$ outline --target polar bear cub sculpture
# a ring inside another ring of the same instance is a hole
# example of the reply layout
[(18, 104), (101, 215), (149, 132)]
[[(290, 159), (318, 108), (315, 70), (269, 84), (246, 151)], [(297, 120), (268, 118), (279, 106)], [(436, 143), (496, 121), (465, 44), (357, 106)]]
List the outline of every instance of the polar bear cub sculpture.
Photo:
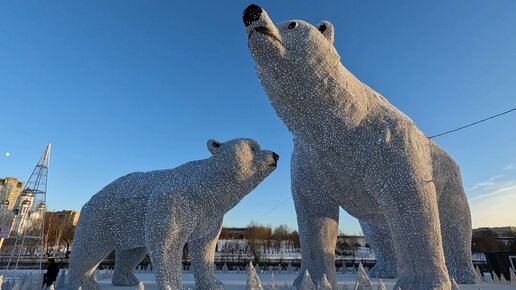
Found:
[(99, 288), (93, 276), (97, 266), (113, 249), (116, 253), (116, 261), (112, 284), (119, 286), (137, 285), (138, 281), (133, 272), (137, 264), (149, 253), (155, 272), (158, 289), (182, 289), (181, 272), (181, 261), (184, 244), (188, 242), (197, 289), (221, 289), (221, 283), (216, 280), (214, 274), (214, 253), (224, 214), (233, 207), (276, 168), (279, 156), (272, 151), (262, 150), (256, 142), (250, 139), (236, 139), (223, 143), (209, 139), (207, 146), (212, 155), (207, 159), (189, 162), (173, 169), (131, 173), (116, 180), (97, 193), (83, 206), (75, 235), (70, 263), (69, 290), (75, 290), (79, 288), (91, 290)]
[(331, 23), (324, 21), (316, 27), (296, 19), (275, 25), (263, 9), (256, 5), (250, 5), (244, 12), (243, 20), (246, 27), (249, 48), (255, 61), (258, 77), (275, 111), (294, 137), (294, 150), (291, 163), (292, 189), (296, 209), (302, 249), (302, 269), (294, 285), (299, 286), (304, 272), (308, 270), (317, 284), (325, 273), (335, 290), (335, 251), (339, 206), (361, 221), (369, 242), (379, 255), (377, 273), (386, 269), (387, 275), (400, 275), (395, 289), (450, 289), (449, 274), (461, 283), (474, 283), (477, 279), (472, 266), (470, 247), (471, 237), (471, 221), (468, 203), (462, 186), (459, 169), (450, 156), (418, 130), (414, 123), (379, 94), (355, 78), (340, 62), (340, 58), (333, 45), (334, 29)]

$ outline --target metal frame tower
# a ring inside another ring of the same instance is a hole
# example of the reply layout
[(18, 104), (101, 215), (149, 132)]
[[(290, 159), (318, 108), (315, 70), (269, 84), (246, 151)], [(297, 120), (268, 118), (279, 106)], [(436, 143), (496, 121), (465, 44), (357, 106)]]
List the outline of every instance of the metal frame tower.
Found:
[(14, 240), (7, 265), (7, 271), (11, 268), (17, 270), (21, 257), (29, 255), (30, 259), (37, 259), (39, 263), (39, 269), (41, 270), (44, 254), (44, 244), (46, 201), (47, 181), (50, 156), (51, 144), (48, 144), (20, 194), (17, 205), (13, 210), (14, 217), (11, 230), (16, 232), (10, 238)]

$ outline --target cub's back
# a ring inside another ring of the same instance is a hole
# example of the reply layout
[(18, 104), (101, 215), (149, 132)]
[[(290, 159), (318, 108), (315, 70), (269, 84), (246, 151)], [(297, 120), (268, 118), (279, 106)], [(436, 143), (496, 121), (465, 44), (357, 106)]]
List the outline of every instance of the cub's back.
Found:
[(108, 203), (115, 204), (120, 202), (125, 203), (130, 199), (140, 200), (146, 200), (155, 188), (164, 182), (169, 178), (173, 178), (173, 169), (169, 169), (167, 170), (161, 170), (146, 172), (134, 172), (121, 177), (110, 183), (93, 196), (88, 203), (92, 205), (101, 204), (105, 206)]

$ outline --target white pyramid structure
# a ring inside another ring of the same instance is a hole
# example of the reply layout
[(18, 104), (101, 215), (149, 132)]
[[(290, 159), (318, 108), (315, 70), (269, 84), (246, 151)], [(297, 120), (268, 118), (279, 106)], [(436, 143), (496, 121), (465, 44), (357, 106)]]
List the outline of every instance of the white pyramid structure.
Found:
[(256, 272), (256, 270), (250, 261), (248, 271), (248, 276), (246, 286), (246, 290), (263, 290), (260, 280)]
[(288, 274), (292, 274), (294, 272), (293, 269), (292, 265), (289, 263), (286, 269), (287, 273)]
[(331, 284), (329, 282), (327, 278), (326, 274), (323, 274), (323, 276), (320, 283), (318, 285), (317, 290), (332, 290)]
[(269, 290), (279, 290), (279, 288), (275, 280), (274, 275), (274, 271), (271, 276), (271, 279), (267, 288)]
[(360, 262), (359, 265), (357, 272), (357, 281), (359, 285), (358, 288), (360, 290), (372, 290), (372, 284), (362, 264)]
[(516, 275), (515, 271), (512, 267), (509, 269), (510, 273), (510, 284), (512, 285), (516, 285)]
[(451, 290), (460, 290), (460, 289), (456, 281), (452, 276), (451, 278)]
[(314, 290), (316, 289), (314, 284), (308, 271), (309, 270), (305, 270), (305, 272), (301, 282), (301, 284), (298, 289), (299, 290)]
[(483, 276), (478, 265), (476, 266), (475, 267), (475, 271), (480, 281), (483, 281)]
[(221, 271), (223, 273), (229, 273), (229, 271), (228, 267), (226, 263), (224, 263), (224, 264)]
[(144, 284), (141, 282), (140, 281), (136, 289), (137, 290), (144, 290)]
[(386, 290), (386, 288), (384, 282), (383, 283), (382, 279), (379, 279), (377, 290)]
[(499, 278), (493, 270), (491, 274), (492, 278), (492, 282), (495, 283), (500, 284), (500, 280)]
[(500, 278), (500, 283), (504, 285), (509, 285), (510, 283), (510, 282), (506, 280), (504, 275), (502, 274), (504, 273), (501, 273)]

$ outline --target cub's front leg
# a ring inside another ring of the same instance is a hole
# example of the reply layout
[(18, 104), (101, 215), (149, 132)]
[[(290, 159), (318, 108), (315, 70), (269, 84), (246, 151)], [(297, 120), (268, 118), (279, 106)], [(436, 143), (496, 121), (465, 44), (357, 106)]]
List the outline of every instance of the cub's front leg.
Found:
[(145, 230), (145, 241), (154, 269), (157, 285), (157, 289), (164, 290), (172, 289), (176, 290), (187, 289), (182, 283), (181, 271), (182, 267), (182, 255), (184, 246), (193, 229), (194, 225), (191, 218), (193, 214), (185, 202), (178, 199), (167, 197), (149, 199), (149, 208), (146, 213)]
[(191, 235), (189, 242), (189, 247), (196, 286), (196, 289), (205, 290), (214, 290), (223, 289), (223, 284), (217, 280), (214, 274), (214, 261), (215, 249), (222, 226), (222, 217), (218, 220), (214, 221), (206, 221), (206, 223), (213, 223), (206, 226), (201, 226)]

